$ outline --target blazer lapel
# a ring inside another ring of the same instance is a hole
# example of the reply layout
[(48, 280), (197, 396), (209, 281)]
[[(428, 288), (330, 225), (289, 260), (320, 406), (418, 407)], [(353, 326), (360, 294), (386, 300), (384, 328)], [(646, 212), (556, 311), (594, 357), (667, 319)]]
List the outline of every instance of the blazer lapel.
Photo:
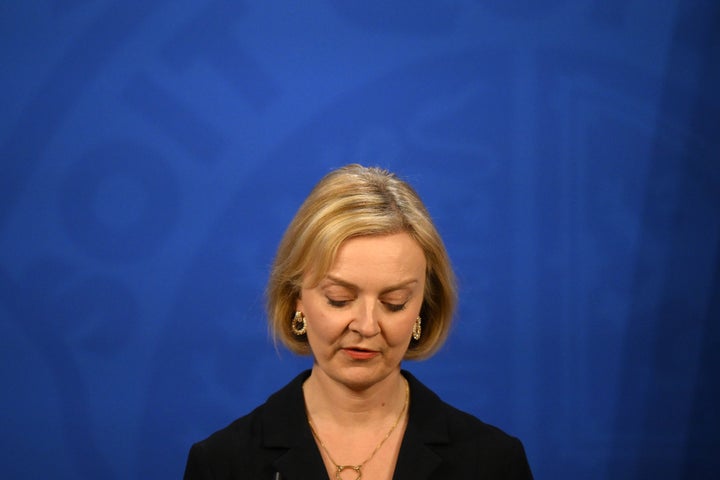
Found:
[(424, 480), (430, 477), (434, 470), (441, 464), (442, 460), (440, 456), (434, 451), (426, 445), (412, 424), (408, 424), (404, 438), (401, 446), (393, 480)]
[(318, 458), (318, 454), (317, 449), (309, 448), (305, 446), (298, 445), (289, 449), (282, 455), (273, 462), (273, 466), (280, 475), (281, 480), (290, 480), (327, 479), (327, 473), (321, 458)]
[(423, 385), (413, 376), (409, 372), (403, 371), (403, 375), (408, 379), (411, 392), (411, 402), (407, 427), (401, 447), (393, 480), (424, 480), (430, 477), (442, 462), (442, 457), (428, 445), (445, 445), (450, 443), (446, 418), (440, 406), (441, 402), (438, 397)]
[(304, 399), (302, 392), (302, 384), (307, 378), (311, 372), (307, 371), (295, 378), (291, 383), (268, 399), (262, 415), (262, 428), (263, 446), (270, 450), (275, 450), (279, 453), (272, 463), (273, 468), (279, 473), (282, 480), (299, 480), (327, 478), (327, 472), (307, 421)]

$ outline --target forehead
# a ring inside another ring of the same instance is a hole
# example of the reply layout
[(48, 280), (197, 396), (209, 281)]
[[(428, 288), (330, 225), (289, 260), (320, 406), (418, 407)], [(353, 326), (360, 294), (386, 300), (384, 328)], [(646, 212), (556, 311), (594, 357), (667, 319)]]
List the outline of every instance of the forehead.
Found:
[(387, 235), (354, 237), (343, 242), (339, 248), (327, 275), (355, 278), (359, 280), (376, 280), (401, 281), (423, 277), (426, 267), (426, 261), (424, 253), (419, 244), (406, 232)]

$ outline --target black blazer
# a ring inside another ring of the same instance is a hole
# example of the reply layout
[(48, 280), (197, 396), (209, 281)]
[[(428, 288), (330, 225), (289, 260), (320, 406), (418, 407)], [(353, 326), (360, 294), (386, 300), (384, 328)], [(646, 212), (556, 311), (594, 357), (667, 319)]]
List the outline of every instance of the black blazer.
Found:
[[(328, 479), (327, 471), (307, 421), (302, 386), (311, 372), (306, 371), (270, 397), (265, 404), (204, 440), (193, 445), (188, 456), (184, 480), (303, 480)], [(396, 480), (533, 479), (521, 442), (498, 429), (448, 405), (410, 374), (402, 371), (409, 383), (411, 395), (408, 422), (393, 477)]]

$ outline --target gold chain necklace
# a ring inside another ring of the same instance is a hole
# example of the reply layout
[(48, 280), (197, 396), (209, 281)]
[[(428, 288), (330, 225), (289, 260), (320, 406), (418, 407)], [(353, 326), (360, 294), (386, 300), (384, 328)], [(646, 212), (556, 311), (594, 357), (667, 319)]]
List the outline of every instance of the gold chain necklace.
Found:
[(372, 459), (377, 452), (391, 435), (399, 423), (408, 406), (409, 400), (409, 386), (407, 380), (405, 380), (405, 401), (402, 409), (396, 420), (383, 439), (378, 444), (367, 459), (357, 465), (340, 465), (333, 459), (327, 447), (320, 438), (316, 431), (308, 413), (308, 421), (311, 431), (330, 460), (336, 468), (335, 477), (336, 480), (342, 480), (341, 473), (345, 470), (352, 470), (356, 472), (358, 476), (353, 480), (360, 480), (362, 476), (362, 468), (366, 463)]

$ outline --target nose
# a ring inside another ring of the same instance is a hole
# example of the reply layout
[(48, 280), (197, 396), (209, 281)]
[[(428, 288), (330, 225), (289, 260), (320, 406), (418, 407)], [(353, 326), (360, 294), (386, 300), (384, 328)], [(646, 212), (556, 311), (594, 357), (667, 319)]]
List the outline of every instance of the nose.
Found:
[(362, 336), (367, 338), (372, 337), (380, 333), (379, 316), (378, 305), (373, 301), (359, 301), (357, 304), (357, 308), (349, 325), (350, 330), (358, 333)]

